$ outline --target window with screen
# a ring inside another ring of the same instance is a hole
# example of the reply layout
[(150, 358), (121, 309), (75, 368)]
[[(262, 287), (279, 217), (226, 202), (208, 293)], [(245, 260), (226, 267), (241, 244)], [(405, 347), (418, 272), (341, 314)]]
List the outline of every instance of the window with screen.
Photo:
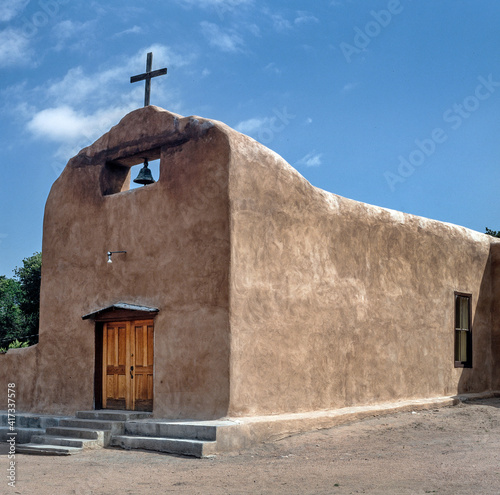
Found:
[(471, 294), (455, 293), (455, 367), (472, 367), (472, 339), (471, 316)]

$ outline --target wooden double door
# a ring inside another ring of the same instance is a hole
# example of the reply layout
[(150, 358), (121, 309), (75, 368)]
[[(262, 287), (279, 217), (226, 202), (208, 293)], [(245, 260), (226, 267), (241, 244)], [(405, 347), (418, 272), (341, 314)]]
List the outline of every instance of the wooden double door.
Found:
[(131, 321), (105, 322), (103, 328), (102, 407), (106, 409), (119, 409), (143, 411), (153, 411), (153, 380), (154, 358), (154, 329), (153, 320), (135, 320)]

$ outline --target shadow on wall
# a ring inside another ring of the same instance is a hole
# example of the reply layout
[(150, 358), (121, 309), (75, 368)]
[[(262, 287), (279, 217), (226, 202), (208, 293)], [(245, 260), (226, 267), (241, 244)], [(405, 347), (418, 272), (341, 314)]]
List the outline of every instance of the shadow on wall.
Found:
[[(479, 294), (472, 294), (472, 311), (475, 305), (475, 313), (473, 310), (472, 331), (472, 367), (464, 367), (459, 380), (457, 393), (461, 394), (473, 392), (484, 392), (498, 390), (498, 379), (495, 381), (495, 372), (498, 376), (498, 366), (500, 355), (495, 349), (494, 343), (495, 339), (495, 332), (498, 336), (498, 327), (495, 329), (499, 306), (498, 301), (498, 276), (500, 272), (498, 265), (500, 250), (494, 250), (495, 244), (491, 244), (489, 256), (482, 279)], [(495, 246), (500, 248), (500, 243)]]
[(500, 392), (500, 241), (497, 241), (492, 244), (490, 249), (492, 281), (492, 296), (491, 319), (491, 332), (492, 366), (492, 390)]

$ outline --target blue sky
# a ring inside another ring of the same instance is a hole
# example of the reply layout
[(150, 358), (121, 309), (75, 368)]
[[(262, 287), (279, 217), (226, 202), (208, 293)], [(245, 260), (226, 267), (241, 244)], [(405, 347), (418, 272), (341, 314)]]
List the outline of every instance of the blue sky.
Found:
[(483, 232), (485, 227), (500, 230), (498, 183), (500, 179), (500, 74), (499, 48), (500, 2), (473, 0), (316, 0), (312, 1), (236, 0), (151, 0), (142, 3), (129, 1), (10, 0), (0, 3), (1, 155), (3, 178), (0, 182), (0, 273), (9, 276), (24, 258), (41, 249), (43, 210), (50, 188), (70, 157), (104, 133), (128, 112), (143, 105), (144, 83), (129, 84), (130, 76), (144, 72), (147, 51), (154, 52), (153, 69), (168, 67), (168, 75), (153, 80), (151, 103), (184, 115), (196, 115), (221, 121), (257, 139), (281, 155), (315, 186), (356, 200), (456, 224)]

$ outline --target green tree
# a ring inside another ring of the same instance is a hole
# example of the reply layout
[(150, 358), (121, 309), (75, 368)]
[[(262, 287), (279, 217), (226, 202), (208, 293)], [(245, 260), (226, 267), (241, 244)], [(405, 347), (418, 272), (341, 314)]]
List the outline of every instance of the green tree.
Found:
[(486, 227), (485, 233), (494, 237), (500, 238), (500, 231), (495, 231), (490, 229)]
[(34, 253), (33, 255), (23, 260), (23, 266), (14, 270), (15, 275), (20, 284), (21, 292), (19, 307), (24, 316), (25, 331), (23, 340), (33, 344), (38, 341), (39, 318), (40, 292), (41, 280), (41, 265), (42, 257), (41, 253)]
[(4, 276), (0, 276), (0, 347), (7, 347), (10, 342), (22, 337), (25, 332), (25, 319), (20, 307), (20, 303), (22, 295), (22, 291), (20, 282), (13, 279), (9, 279)]

